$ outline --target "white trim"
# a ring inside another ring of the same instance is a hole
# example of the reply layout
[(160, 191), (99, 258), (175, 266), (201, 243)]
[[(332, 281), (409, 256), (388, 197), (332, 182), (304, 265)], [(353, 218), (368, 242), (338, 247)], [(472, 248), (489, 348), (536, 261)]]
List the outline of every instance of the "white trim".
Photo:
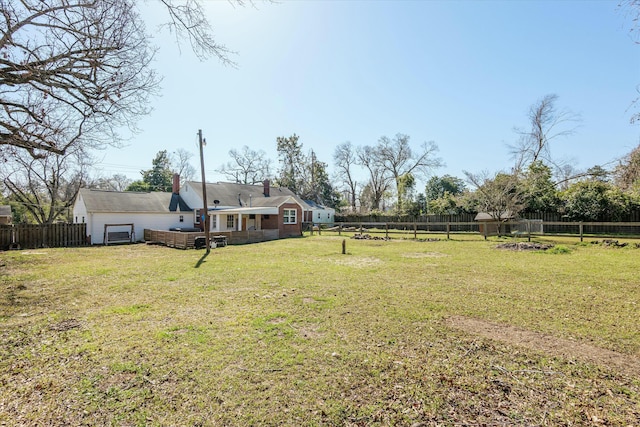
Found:
[(220, 209), (210, 210), (208, 214), (235, 214), (246, 215), (253, 214), (272, 215), (276, 215), (280, 212), (278, 207), (247, 207), (245, 208), (238, 208)]
[[(283, 224), (289, 225), (298, 223), (297, 218), (298, 217), (297, 213), (297, 209), (288, 208), (284, 208), (286, 209), (283, 209)], [(289, 219), (291, 218), (291, 214), (290, 212), (293, 212), (293, 221), (287, 221), (288, 217)], [(288, 213), (287, 215), (287, 211), (289, 211), (289, 215)]]

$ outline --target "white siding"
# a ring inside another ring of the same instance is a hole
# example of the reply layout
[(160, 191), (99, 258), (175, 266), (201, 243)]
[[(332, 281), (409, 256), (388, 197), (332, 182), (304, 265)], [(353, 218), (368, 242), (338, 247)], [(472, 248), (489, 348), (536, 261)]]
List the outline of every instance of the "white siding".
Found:
[[(91, 236), (91, 244), (104, 244), (104, 228), (105, 224), (111, 224), (134, 223), (135, 241), (143, 241), (144, 237), (144, 229), (168, 230), (171, 228), (185, 227), (190, 228), (193, 226), (193, 221), (192, 212), (174, 212), (170, 213), (94, 213), (90, 215), (90, 220), (87, 221), (87, 234)], [(118, 228), (110, 228), (110, 231), (128, 231), (129, 227), (120, 227)], [(180, 216), (183, 216), (184, 222), (179, 222)]]
[(333, 223), (335, 215), (335, 210), (331, 208), (322, 209), (316, 208), (312, 208), (312, 223), (318, 224)]
[(180, 195), (182, 199), (186, 204), (186, 205), (195, 210), (203, 208), (202, 194), (195, 194), (197, 193), (189, 183), (185, 183), (185, 184), (180, 190)]
[(86, 207), (83, 200), (80, 194), (74, 205), (73, 212), (73, 223), (83, 223), (87, 222), (88, 218)]

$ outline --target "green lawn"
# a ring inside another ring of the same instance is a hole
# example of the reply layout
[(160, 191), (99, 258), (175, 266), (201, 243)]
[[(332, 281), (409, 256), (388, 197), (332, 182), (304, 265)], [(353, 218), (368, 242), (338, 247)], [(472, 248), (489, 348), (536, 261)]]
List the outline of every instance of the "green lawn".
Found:
[(512, 242), (511, 238), (484, 241), (476, 236), (453, 235), (454, 240), (424, 241), (401, 240), (381, 241), (346, 240), (347, 254), (341, 255), (343, 236), (316, 236), (215, 249), (203, 260), (204, 251), (138, 245), (1, 252), (0, 266), (0, 425), (149, 425), (172, 426), (213, 425), (344, 425), (348, 426), (489, 424), (494, 425), (637, 425), (640, 419), (640, 379), (632, 372), (570, 354), (553, 354), (514, 342), (488, 339), (448, 325), (450, 316), (464, 316), (541, 333), (549, 339), (568, 340), (618, 352), (634, 367), (640, 363), (640, 251), (632, 240), (624, 249), (577, 243), (577, 239), (554, 239), (557, 248), (546, 252), (496, 250), (498, 242)]

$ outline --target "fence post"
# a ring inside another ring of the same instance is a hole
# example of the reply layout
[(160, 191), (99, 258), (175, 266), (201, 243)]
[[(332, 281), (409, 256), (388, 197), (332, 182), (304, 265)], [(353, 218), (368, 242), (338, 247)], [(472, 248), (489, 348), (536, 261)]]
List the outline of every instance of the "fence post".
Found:
[(414, 222), (414, 239), (417, 239), (417, 224), (418, 223)]
[(450, 222), (447, 222), (447, 228), (446, 226), (447, 236), (447, 240), (451, 239), (450, 238)]
[(385, 223), (385, 238), (389, 239), (388, 238), (388, 223)]
[(532, 241), (531, 240), (531, 220), (527, 220), (527, 224), (528, 242)]
[(579, 226), (580, 242), (583, 242), (583, 223), (584, 222), (580, 221)]
[(342, 226), (342, 224), (339, 224), (338, 230), (339, 236), (341, 236)]

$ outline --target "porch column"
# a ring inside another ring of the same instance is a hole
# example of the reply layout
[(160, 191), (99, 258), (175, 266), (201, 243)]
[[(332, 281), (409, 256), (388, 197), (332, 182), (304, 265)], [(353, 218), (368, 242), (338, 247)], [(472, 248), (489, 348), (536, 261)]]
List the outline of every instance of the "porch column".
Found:
[[(219, 225), (218, 219), (219, 221), (219, 215), (215, 214), (210, 214), (210, 223), (212, 226), (210, 227), (210, 231), (218, 231)], [(215, 222), (215, 228), (213, 225)], [(215, 221), (213, 220), (215, 217)]]
[(238, 214), (238, 218), (237, 231), (242, 231), (242, 214)]

